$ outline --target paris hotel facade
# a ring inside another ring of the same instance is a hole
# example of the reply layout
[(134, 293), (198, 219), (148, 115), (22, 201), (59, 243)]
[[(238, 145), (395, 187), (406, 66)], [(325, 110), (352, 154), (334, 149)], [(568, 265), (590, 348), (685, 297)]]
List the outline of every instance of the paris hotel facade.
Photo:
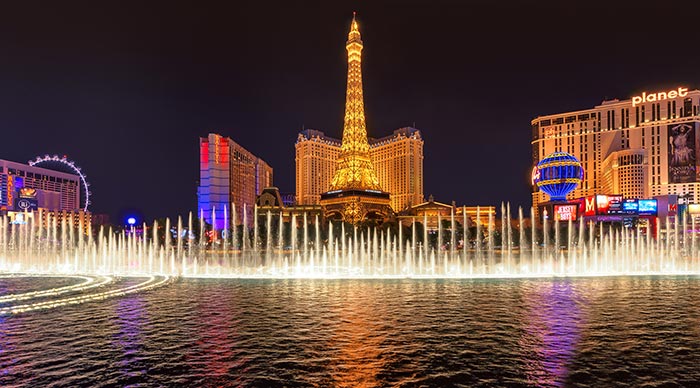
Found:
[[(620, 194), (628, 198), (648, 198), (664, 195), (685, 195), (692, 203), (698, 203), (700, 192), (700, 171), (697, 152), (700, 148), (698, 133), (700, 129), (700, 91), (682, 87), (642, 92), (626, 100), (610, 100), (588, 109), (537, 117), (531, 121), (532, 135), (532, 161), (534, 165), (545, 156), (556, 151), (568, 152), (579, 159), (584, 169), (584, 180), (567, 198), (572, 199), (597, 194)], [(534, 208), (548, 200), (547, 195), (533, 187), (532, 199)]]
[[(370, 155), (382, 190), (390, 194), (390, 203), (394, 212), (400, 212), (410, 206), (414, 206), (424, 202), (423, 191), (423, 140), (419, 130), (411, 127), (396, 129), (391, 135), (377, 139), (369, 137)], [(295, 146), (296, 184), (296, 202), (300, 205), (319, 205), (321, 194), (328, 191), (337, 168), (337, 163), (341, 148), (341, 140), (327, 136), (321, 131), (308, 129), (299, 133)]]

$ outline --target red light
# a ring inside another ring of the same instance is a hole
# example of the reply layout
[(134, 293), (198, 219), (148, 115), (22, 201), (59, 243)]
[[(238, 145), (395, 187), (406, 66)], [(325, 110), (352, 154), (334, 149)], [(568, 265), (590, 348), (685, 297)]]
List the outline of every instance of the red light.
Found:
[(200, 159), (201, 163), (206, 164), (208, 163), (208, 157), (209, 151), (208, 142), (202, 142), (200, 146)]

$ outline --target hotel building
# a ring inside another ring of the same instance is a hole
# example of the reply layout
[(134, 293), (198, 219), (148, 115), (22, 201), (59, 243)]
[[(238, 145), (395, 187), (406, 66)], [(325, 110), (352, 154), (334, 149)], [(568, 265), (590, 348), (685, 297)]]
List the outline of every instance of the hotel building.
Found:
[[(700, 199), (700, 170), (697, 152), (700, 148), (700, 118), (699, 113), (700, 91), (680, 86), (670, 90), (645, 92), (626, 100), (609, 100), (588, 109), (537, 117), (531, 121), (532, 135), (532, 161), (534, 165), (542, 158), (556, 151), (569, 152), (581, 161), (584, 171), (583, 182), (567, 197), (571, 199), (597, 194), (618, 194), (632, 198), (641, 198), (672, 194), (689, 196), (691, 202), (698, 203)], [(534, 208), (550, 199), (534, 186), (532, 197)]]
[[(398, 212), (410, 206), (423, 203), (423, 140), (419, 130), (411, 127), (396, 129), (391, 135), (377, 139), (369, 138), (370, 153), (373, 165), (382, 190), (390, 193), (390, 203), (393, 210)], [(337, 168), (341, 147), (341, 141), (327, 136), (321, 131), (307, 129), (298, 134), (296, 145), (296, 200), (299, 205), (315, 205), (320, 203), (321, 194), (328, 191)]]
[[(207, 138), (199, 138), (200, 154), (200, 184), (198, 188), (198, 209), (203, 215), (206, 222), (212, 223), (212, 214), (215, 213), (216, 227), (220, 229), (224, 227), (224, 208), (228, 209), (228, 217), (232, 215), (231, 207), (233, 203), (237, 216), (236, 224), (240, 223), (244, 207), (251, 213), (258, 196), (264, 188), (272, 186), (273, 170), (266, 162), (251, 153), (229, 138), (216, 134), (209, 134)], [(252, 225), (253, 219), (252, 214), (247, 221)]]
[(40, 208), (53, 211), (77, 212), (80, 208), (80, 178), (76, 175), (5, 160), (0, 160), (0, 210), (13, 212), (30, 211)]
[(71, 225), (78, 230), (80, 230), (85, 234), (90, 234), (93, 223), (92, 213), (81, 210), (67, 212), (69, 211), (55, 211), (39, 208), (38, 211), (33, 212), (32, 216), (35, 224), (49, 229), (54, 224), (59, 227), (65, 223), (67, 225)]
[(329, 190), (331, 181), (337, 168), (337, 162), (340, 152), (341, 140), (325, 136), (324, 132), (308, 129), (299, 133), (295, 147), (296, 205), (318, 205), (320, 201), (320, 194)]

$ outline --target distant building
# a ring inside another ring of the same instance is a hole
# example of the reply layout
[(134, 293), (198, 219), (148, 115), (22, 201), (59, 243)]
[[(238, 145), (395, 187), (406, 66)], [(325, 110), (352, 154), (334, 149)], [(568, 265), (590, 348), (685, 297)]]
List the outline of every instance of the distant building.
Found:
[(488, 227), (490, 218), (492, 223), (491, 227), (495, 226), (496, 218), (496, 208), (493, 206), (457, 206), (454, 204), (447, 204), (435, 201), (431, 194), (427, 202), (422, 203), (411, 206), (399, 213), (398, 218), (404, 226), (410, 226), (414, 221), (421, 224), (425, 223), (428, 230), (437, 230), (439, 226), (439, 221), (446, 220), (450, 221), (453, 213), (456, 221), (461, 224), (464, 222), (464, 214), (466, 213), (468, 227), (479, 225)]
[[(685, 87), (678, 87), (671, 90), (644, 92), (625, 100), (607, 100), (598, 105), (586, 109), (537, 117), (531, 121), (532, 135), (532, 160), (533, 166), (542, 158), (555, 152), (567, 152), (577, 158), (581, 163), (585, 173), (581, 184), (568, 195), (569, 200), (599, 194), (619, 194), (631, 198), (649, 198), (665, 195), (687, 195), (691, 203), (700, 203), (700, 110), (700, 90), (690, 90)], [(534, 207), (548, 201), (547, 195), (534, 186), (532, 197)]]
[(280, 194), (278, 187), (266, 187), (258, 197), (256, 201), (258, 212), (259, 222), (263, 222), (269, 212), (271, 216), (277, 218), (282, 215), (283, 222), (291, 222), (293, 216), (296, 216), (297, 224), (302, 225), (305, 216), (308, 223), (315, 222), (317, 216), (320, 221), (324, 221), (323, 207), (319, 205), (295, 205), (285, 200), (285, 195)]
[(602, 176), (601, 189), (600, 193), (619, 194), (626, 198), (645, 198), (646, 192), (645, 188), (648, 186), (648, 161), (646, 153), (643, 149), (629, 149), (610, 153), (603, 161), (601, 167)]
[(410, 206), (418, 204), (424, 201), (423, 192), (423, 140), (419, 130), (411, 127), (396, 129), (391, 135), (377, 139), (369, 139), (371, 156), (375, 167), (380, 185), (383, 190), (390, 193), (391, 205), (395, 212), (401, 211)]
[(328, 191), (337, 167), (337, 162), (340, 152), (341, 140), (328, 137), (321, 131), (306, 129), (299, 134), (295, 145), (296, 187), (296, 202), (300, 205), (316, 205), (320, 203), (320, 197), (321, 193)]
[(64, 223), (69, 226), (72, 226), (78, 230), (82, 230), (83, 234), (89, 234), (93, 226), (94, 226), (91, 213), (85, 212), (81, 209), (77, 211), (70, 212), (64, 211), (48, 211), (41, 208), (33, 214), (34, 220), (36, 224), (46, 228), (51, 228), (54, 224), (58, 227), (61, 227)]
[[(424, 142), (419, 129), (408, 127), (395, 130), (391, 135), (377, 139), (369, 138), (370, 154), (381, 189), (390, 193), (392, 208), (396, 213), (410, 206), (423, 202), (423, 148)], [(296, 198), (298, 204), (319, 204), (321, 193), (328, 191), (337, 168), (337, 162), (341, 147), (341, 141), (325, 135), (322, 131), (307, 129), (298, 134), (296, 146)]]
[(256, 198), (256, 204), (259, 208), (267, 210), (278, 210), (282, 209), (285, 205), (283, 202), (282, 196), (279, 191), (278, 187), (267, 187), (262, 190), (260, 195)]
[(0, 160), (0, 211), (11, 212), (33, 211), (42, 208), (47, 210), (73, 212), (80, 210), (80, 178), (76, 175), (56, 171), (5, 160)]
[[(224, 209), (227, 209), (227, 215), (231, 220), (234, 213), (231, 208), (232, 203), (235, 207), (236, 220), (232, 221), (229, 225), (241, 223), (244, 208), (251, 213), (258, 196), (265, 187), (273, 186), (273, 170), (266, 162), (254, 155), (232, 140), (217, 134), (209, 134), (207, 138), (199, 138), (200, 152), (200, 184), (198, 188), (198, 209), (203, 215), (206, 222), (212, 223), (212, 214), (215, 214), (217, 228), (224, 228)], [(252, 225), (252, 215), (247, 221)]]

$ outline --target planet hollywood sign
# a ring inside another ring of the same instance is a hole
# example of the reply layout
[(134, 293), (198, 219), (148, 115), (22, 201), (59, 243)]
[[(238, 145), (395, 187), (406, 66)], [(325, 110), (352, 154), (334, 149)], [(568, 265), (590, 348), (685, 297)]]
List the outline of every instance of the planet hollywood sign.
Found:
[(639, 104), (647, 102), (653, 102), (680, 97), (684, 97), (688, 95), (688, 88), (678, 87), (677, 89), (671, 90), (667, 92), (648, 93), (643, 92), (641, 96), (632, 96), (632, 105), (633, 107)]

